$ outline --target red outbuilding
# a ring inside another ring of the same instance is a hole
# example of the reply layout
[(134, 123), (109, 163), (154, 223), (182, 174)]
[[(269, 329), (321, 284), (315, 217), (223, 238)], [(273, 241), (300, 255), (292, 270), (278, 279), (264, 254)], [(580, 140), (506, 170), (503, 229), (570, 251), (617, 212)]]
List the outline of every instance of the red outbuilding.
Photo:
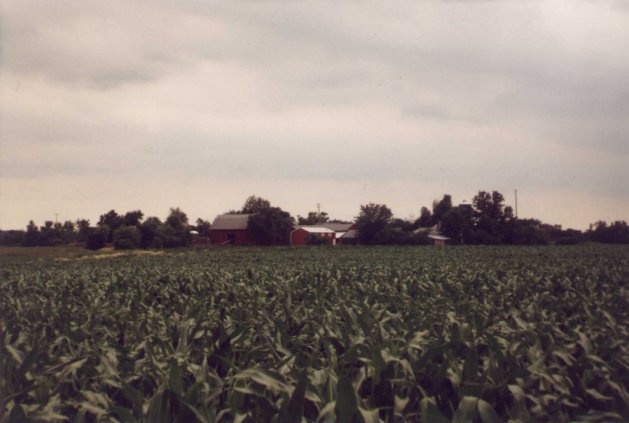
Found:
[(290, 245), (307, 245), (311, 239), (316, 238), (320, 242), (331, 245), (335, 245), (336, 240), (335, 231), (326, 227), (317, 225), (304, 225), (300, 226), (296, 226), (290, 234)]
[(216, 217), (210, 228), (210, 239), (212, 244), (217, 245), (242, 245), (255, 244), (255, 237), (248, 227), (248, 223), (250, 214), (224, 214)]

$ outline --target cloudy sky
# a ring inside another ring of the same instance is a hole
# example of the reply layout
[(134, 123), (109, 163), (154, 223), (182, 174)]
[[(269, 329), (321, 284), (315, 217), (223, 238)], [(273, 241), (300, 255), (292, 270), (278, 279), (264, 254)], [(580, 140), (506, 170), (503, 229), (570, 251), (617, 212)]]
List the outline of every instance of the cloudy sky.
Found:
[(22, 1), (2, 2), (0, 80), (0, 228), (23, 228), (30, 218), (43, 225), (43, 220), (88, 218), (95, 224), (99, 215), (113, 208), (120, 212), (136, 209), (164, 218), (170, 207), (179, 206), (192, 218), (213, 219), (216, 214), (241, 206), (248, 194), (260, 195), (295, 215), (304, 215), (318, 204), (333, 217), (352, 219), (365, 202), (385, 203), (401, 218), (417, 216), (421, 207), (449, 192), (456, 203), (471, 199), (478, 190), (499, 190), (511, 205), (517, 188), (520, 215), (582, 229), (593, 221), (629, 218), (629, 0), (341, 2), (261, 1)]

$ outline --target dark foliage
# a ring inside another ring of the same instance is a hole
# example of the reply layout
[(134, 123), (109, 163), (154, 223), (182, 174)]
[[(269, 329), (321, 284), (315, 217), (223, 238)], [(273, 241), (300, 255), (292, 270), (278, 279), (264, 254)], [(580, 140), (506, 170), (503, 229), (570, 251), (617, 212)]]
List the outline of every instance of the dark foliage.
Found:
[[(386, 205), (382, 204), (369, 203), (369, 204), (361, 206), (360, 212), (355, 221), (359, 234), (359, 242), (366, 245), (377, 243), (376, 234), (386, 228), (391, 221), (393, 214), (391, 210)], [(387, 234), (386, 238), (390, 238)]]
[(133, 249), (139, 247), (140, 238), (140, 234), (138, 230), (135, 226), (122, 226), (115, 231), (114, 230), (113, 244), (114, 248), (124, 250)]
[(289, 243), (289, 236), (294, 225), (294, 221), (290, 214), (277, 207), (269, 207), (258, 209), (249, 219), (249, 229), (253, 233), (258, 244), (265, 245), (285, 245)]
[(105, 247), (108, 238), (107, 238), (110, 231), (107, 226), (102, 226), (100, 227), (91, 229), (87, 237), (86, 248), (92, 250), (97, 250)]

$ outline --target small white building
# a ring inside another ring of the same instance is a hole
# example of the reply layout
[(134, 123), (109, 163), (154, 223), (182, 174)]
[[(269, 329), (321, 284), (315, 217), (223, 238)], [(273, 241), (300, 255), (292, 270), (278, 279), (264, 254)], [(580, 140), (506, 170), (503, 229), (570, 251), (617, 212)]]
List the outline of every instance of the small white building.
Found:
[(450, 240), (450, 238), (446, 236), (439, 234), (429, 234), (428, 237), (429, 238), (433, 240), (435, 246), (439, 246), (441, 247), (447, 245), (447, 242), (451, 241)]

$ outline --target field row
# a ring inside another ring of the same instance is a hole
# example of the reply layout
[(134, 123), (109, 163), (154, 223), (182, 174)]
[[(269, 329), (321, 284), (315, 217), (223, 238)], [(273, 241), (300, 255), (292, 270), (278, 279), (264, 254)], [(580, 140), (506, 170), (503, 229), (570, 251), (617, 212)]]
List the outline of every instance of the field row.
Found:
[(319, 421), (543, 421), (594, 420), (621, 421), (629, 416), (629, 325), (629, 248), (615, 246), (580, 246), (576, 247), (498, 248), (270, 248), (214, 249), (155, 256), (120, 257), (102, 260), (49, 260), (8, 262), (0, 269), (0, 398), (0, 422), (69, 420), (75, 422), (106, 421), (136, 422)]

